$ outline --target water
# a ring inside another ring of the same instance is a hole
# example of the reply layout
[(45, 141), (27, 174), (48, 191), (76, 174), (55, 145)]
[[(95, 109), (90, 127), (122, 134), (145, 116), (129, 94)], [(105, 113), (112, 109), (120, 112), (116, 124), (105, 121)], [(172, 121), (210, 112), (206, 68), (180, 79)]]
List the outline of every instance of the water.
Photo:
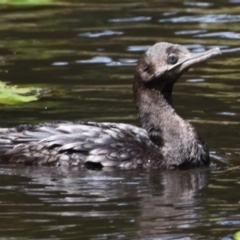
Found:
[(181, 78), (174, 88), (174, 104), (179, 114), (193, 123), (209, 145), (214, 165), (210, 169), (183, 171), (85, 171), (73, 168), (66, 169), (26, 167), (6, 164), (0, 164), (0, 239), (89, 239), (93, 240), (118, 239), (185, 239), (221, 239), (226, 240), (233, 239), (233, 234), (240, 230), (240, 221), (239, 206), (240, 202), (239, 135), (240, 110), (239, 103), (239, 48), (240, 28), (239, 1), (156, 1), (93, 1), (81, 1), (53, 2), (48, 5), (0, 5), (0, 80), (11, 86), (37, 88), (41, 96), (39, 100), (26, 103), (1, 106), (0, 126), (11, 126), (22, 123), (34, 123), (51, 121), (60, 119), (73, 120), (79, 119), (97, 121), (108, 121), (138, 124), (136, 110), (132, 103), (131, 86), (135, 64), (142, 52), (157, 41), (167, 41), (183, 44), (195, 52), (217, 46), (221, 48), (224, 54), (190, 71)]

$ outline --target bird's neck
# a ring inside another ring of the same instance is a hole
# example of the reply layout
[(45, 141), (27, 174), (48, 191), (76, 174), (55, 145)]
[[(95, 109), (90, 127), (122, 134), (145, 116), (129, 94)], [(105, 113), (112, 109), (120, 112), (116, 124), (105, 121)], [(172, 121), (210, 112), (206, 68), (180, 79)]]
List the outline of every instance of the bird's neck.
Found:
[(181, 165), (182, 162), (190, 161), (198, 163), (200, 159), (207, 162), (209, 159), (207, 147), (191, 124), (180, 117), (172, 106), (172, 99), (171, 97), (172, 87), (163, 91), (153, 88), (146, 88), (143, 86), (139, 86), (134, 93), (136, 105), (139, 112), (139, 116), (142, 126), (146, 129), (151, 140), (153, 142), (158, 146), (164, 160), (170, 165)]

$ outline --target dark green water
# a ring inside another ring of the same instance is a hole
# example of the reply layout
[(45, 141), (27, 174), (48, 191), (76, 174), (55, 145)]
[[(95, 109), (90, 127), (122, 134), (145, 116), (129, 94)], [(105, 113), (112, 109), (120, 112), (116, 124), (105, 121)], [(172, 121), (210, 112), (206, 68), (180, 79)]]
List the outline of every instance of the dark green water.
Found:
[(36, 5), (32, 6), (0, 5), (0, 80), (11, 86), (39, 88), (42, 95), (39, 100), (15, 105), (1, 105), (0, 125), (5, 127), (23, 123), (34, 123), (58, 120), (85, 120), (121, 122), (138, 124), (137, 114), (132, 103), (131, 86), (136, 61), (145, 49), (159, 41), (168, 41), (182, 44), (194, 51), (198, 51), (217, 46), (222, 49), (223, 55), (186, 73), (176, 85), (174, 91), (174, 104), (179, 114), (193, 123), (209, 145), (213, 161), (216, 166), (206, 170), (146, 172), (142, 171), (117, 171), (113, 172), (99, 171), (81, 171), (75, 169), (37, 168), (0, 164), (0, 239), (89, 239), (93, 240), (124, 239), (171, 240), (214, 239), (231, 240), (235, 232), (240, 231), (240, 162), (239, 158), (240, 88), (239, 80), (240, 46), (240, 0), (198, 1), (159, 1), (122, 1), (108, 0), (102, 1), (80, 1), (56, 2), (46, 6)]

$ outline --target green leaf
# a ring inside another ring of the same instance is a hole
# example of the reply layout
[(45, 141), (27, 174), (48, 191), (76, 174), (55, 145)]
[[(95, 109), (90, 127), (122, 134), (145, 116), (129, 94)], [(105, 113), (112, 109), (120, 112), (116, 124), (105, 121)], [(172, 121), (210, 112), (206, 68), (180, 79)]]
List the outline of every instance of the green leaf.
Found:
[(240, 231), (239, 231), (235, 233), (234, 236), (234, 240), (240, 240)]
[(0, 104), (7, 104), (9, 105), (22, 103), (27, 102), (34, 101), (38, 100), (39, 90), (41, 89), (31, 88), (18, 88), (15, 86), (8, 86), (4, 83), (0, 81)]

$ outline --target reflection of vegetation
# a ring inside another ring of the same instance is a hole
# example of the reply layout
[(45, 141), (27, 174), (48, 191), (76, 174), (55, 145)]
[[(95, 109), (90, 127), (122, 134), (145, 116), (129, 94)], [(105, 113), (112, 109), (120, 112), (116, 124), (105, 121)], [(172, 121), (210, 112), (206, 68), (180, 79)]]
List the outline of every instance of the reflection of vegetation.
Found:
[(37, 5), (47, 4), (53, 2), (53, 0), (0, 0), (0, 4), (6, 4), (21, 5), (23, 4), (28, 5), (39, 4)]
[(6, 86), (6, 84), (2, 82), (0, 82), (0, 104), (18, 104), (24, 102), (36, 101), (38, 99), (37, 96), (39, 89), (27, 88), (16, 88), (15, 86), (11, 87), (10, 86)]

